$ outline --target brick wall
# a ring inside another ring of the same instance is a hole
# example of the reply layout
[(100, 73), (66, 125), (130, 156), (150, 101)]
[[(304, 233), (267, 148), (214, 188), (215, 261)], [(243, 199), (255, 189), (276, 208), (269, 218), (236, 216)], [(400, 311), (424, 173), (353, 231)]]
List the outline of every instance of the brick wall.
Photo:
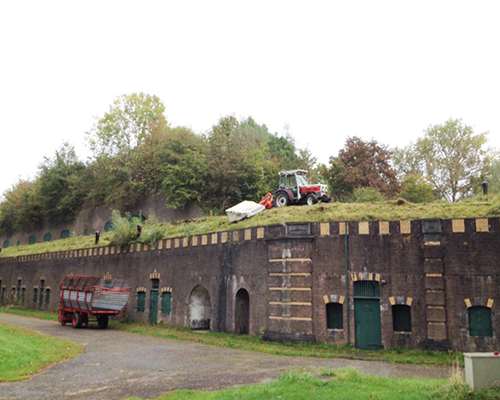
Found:
[[(30, 307), (40, 307), (39, 293), (34, 304), (33, 289), (50, 291), (49, 303), (41, 306), (55, 310), (58, 306), (58, 287), (65, 274), (109, 274), (126, 278), (133, 290), (126, 312), (130, 319), (147, 322), (150, 318), (151, 279), (159, 279), (160, 292), (171, 292), (171, 312), (166, 314), (157, 309), (156, 321), (189, 328), (193, 304), (192, 291), (199, 286), (208, 294), (210, 330), (234, 332), (236, 328), (236, 295), (240, 290), (249, 294), (248, 333), (274, 340), (288, 340), (359, 344), (354, 294), (355, 282), (372, 281), (380, 290), (375, 302), (380, 322), (380, 347), (406, 346), (411, 347), (454, 348), (471, 351), (493, 350), (498, 344), (497, 334), (500, 330), (499, 296), (500, 276), (497, 255), (500, 248), (500, 226), (498, 218), (480, 219), (471, 218), (449, 220), (363, 221), (273, 224), (268, 226), (165, 239), (152, 246), (134, 244), (127, 248), (97, 246), (92, 248), (0, 259), (0, 295), (4, 291), (3, 303), (21, 302)], [(468, 311), (476, 305), (491, 310), (492, 336), (478, 337), (469, 335)], [(412, 330), (394, 332), (393, 309), (401, 305), (410, 310)], [(326, 303), (336, 303), (342, 306), (342, 329), (327, 329)], [(137, 292), (146, 292), (145, 311), (136, 311)]]

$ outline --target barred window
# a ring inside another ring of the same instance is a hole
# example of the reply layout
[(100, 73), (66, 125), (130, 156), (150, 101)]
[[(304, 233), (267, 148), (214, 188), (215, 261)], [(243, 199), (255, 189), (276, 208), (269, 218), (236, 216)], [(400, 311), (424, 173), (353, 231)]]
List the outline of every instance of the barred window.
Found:
[(343, 308), (342, 304), (338, 303), (326, 303), (327, 329), (343, 329)]
[(171, 292), (162, 292), (161, 295), (161, 312), (164, 313), (169, 314), (171, 311)]
[(469, 323), (469, 332), (470, 336), (487, 337), (492, 336), (492, 332), (491, 309), (484, 306), (473, 306), (468, 309)]
[(393, 321), (393, 330), (399, 332), (411, 332), (412, 328), (411, 319), (411, 307), (407, 305), (392, 305)]
[(145, 304), (146, 294), (144, 291), (141, 291), (137, 292), (137, 305), (136, 307), (138, 312), (144, 312), (145, 310)]

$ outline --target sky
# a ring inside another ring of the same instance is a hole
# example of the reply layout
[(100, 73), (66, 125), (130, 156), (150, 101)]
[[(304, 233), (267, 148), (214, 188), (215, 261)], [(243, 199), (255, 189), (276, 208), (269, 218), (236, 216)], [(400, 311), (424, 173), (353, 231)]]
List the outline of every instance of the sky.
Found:
[(45, 157), (52, 157), (65, 141), (72, 144), (83, 161), (91, 157), (84, 135), (120, 95), (141, 92), (158, 96), (165, 105), (167, 120), (174, 126), (187, 126), (201, 134), (207, 132), (221, 117), (232, 114), (241, 119), (251, 116), (257, 123), (266, 125), (271, 133), (292, 134), (298, 147), (308, 149), (320, 162), (327, 163), (330, 156), (336, 156), (348, 137), (358, 136), (364, 140), (374, 140), (391, 148), (405, 146), (422, 136), (429, 126), (443, 123), (450, 118), (459, 118), (477, 133), (488, 132), (489, 146), (500, 149), (500, 23), (500, 1), (424, 0), (415, 1), (355, 0), (350, 1), (238, 0), (183, 1), (157, 0), (17, 1), (0, 1), (0, 195), (22, 179), (33, 179)]

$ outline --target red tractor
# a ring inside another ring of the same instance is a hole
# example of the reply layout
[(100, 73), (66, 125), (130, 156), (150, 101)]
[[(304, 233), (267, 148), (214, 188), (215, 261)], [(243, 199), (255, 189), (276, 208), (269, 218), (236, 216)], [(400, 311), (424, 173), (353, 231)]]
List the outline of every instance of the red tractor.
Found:
[(288, 171), (281, 171), (279, 174), (279, 189), (275, 191), (273, 199), (273, 207), (279, 207), (297, 204), (305, 204), (312, 205), (318, 202), (319, 200), (323, 202), (329, 202), (328, 189), (327, 185), (321, 184), (308, 184), (306, 177), (307, 171), (303, 170), (292, 170)]

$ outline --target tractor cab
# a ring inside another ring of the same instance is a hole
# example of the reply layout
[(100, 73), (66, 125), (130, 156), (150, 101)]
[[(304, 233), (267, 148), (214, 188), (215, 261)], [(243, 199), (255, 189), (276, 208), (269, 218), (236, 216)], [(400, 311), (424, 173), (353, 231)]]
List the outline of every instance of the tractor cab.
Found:
[(277, 207), (285, 206), (293, 204), (307, 204), (311, 205), (316, 203), (320, 200), (327, 203), (329, 200), (327, 185), (319, 184), (310, 185), (307, 181), (306, 177), (307, 171), (303, 170), (290, 170), (288, 171), (281, 171), (279, 174), (279, 189), (274, 193), (273, 205)]

